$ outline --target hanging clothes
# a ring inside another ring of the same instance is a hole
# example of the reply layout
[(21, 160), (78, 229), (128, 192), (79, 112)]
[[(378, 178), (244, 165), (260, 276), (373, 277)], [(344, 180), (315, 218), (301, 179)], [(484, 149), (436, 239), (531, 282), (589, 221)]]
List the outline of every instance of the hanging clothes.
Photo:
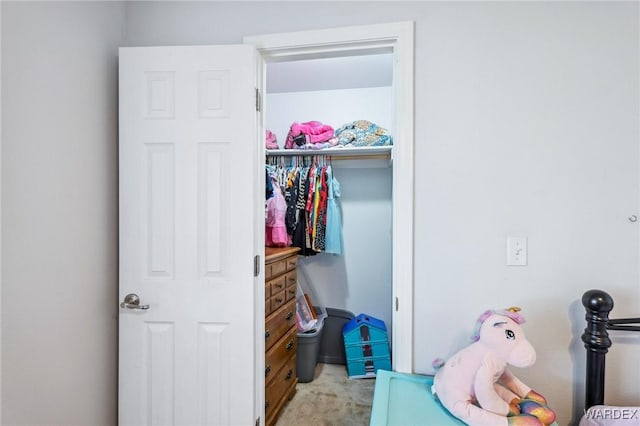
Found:
[(282, 247), (290, 245), (291, 241), (287, 232), (285, 222), (285, 218), (287, 206), (286, 201), (279, 186), (274, 180), (273, 189), (273, 196), (266, 201), (266, 210), (267, 212), (265, 224), (265, 243), (267, 246)]
[[(324, 252), (336, 254), (342, 254), (341, 217), (337, 203), (337, 199), (335, 187), (339, 186), (330, 165), (318, 164), (318, 160), (314, 160), (312, 164), (300, 165), (299, 160), (292, 157), (289, 166), (285, 166), (282, 159), (277, 164), (272, 160), (271, 164), (267, 166), (269, 179), (272, 183), (274, 196), (272, 201), (268, 201), (272, 214), (272, 223), (270, 239), (266, 238), (269, 244), (281, 244), (282, 239), (281, 230), (283, 226), (286, 231), (288, 245), (292, 245), (301, 249), (300, 255), (307, 256)], [(280, 197), (284, 199), (284, 214)], [(326, 251), (328, 242), (330, 250)], [(280, 221), (281, 215), (284, 226)], [(273, 238), (278, 237), (278, 242)]]
[(312, 244), (312, 248), (316, 251), (324, 251), (325, 247), (325, 235), (327, 212), (327, 194), (328, 190), (326, 176), (327, 167), (322, 167), (319, 174), (316, 179), (317, 184), (314, 207), (315, 212), (314, 219), (314, 228)]
[(285, 223), (288, 235), (293, 237), (297, 223), (297, 217), (296, 206), (298, 194), (299, 178), (299, 168), (295, 167), (290, 169), (284, 195), (287, 207), (285, 218)]
[(312, 167), (309, 171), (308, 177), (307, 202), (305, 208), (305, 220), (306, 224), (305, 241), (304, 243), (307, 250), (312, 249), (312, 239), (314, 228), (314, 200), (316, 188), (316, 168)]
[(268, 199), (267, 200), (273, 196), (273, 188), (271, 180), (269, 174), (269, 168), (267, 167), (265, 171), (265, 180), (266, 184), (265, 189), (265, 199)]
[(342, 254), (343, 248), (342, 224), (341, 217), (341, 213), (337, 201), (340, 196), (340, 185), (337, 179), (333, 175), (331, 166), (327, 166), (328, 193), (327, 220), (325, 238), (325, 252), (339, 255)]
[(299, 173), (299, 180), (298, 195), (295, 207), (297, 220), (296, 225), (292, 239), (292, 245), (301, 249), (300, 254), (304, 256), (313, 255), (316, 253), (307, 249), (306, 241), (307, 219), (306, 209), (307, 199), (307, 190), (309, 186), (309, 167), (303, 167)]

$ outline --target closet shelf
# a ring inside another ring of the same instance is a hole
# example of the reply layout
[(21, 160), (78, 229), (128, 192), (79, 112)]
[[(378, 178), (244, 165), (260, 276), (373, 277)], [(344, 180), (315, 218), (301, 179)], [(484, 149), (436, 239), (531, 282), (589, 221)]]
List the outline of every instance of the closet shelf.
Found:
[(344, 159), (355, 160), (359, 159), (388, 160), (392, 159), (392, 150), (393, 146), (378, 146), (374, 147), (363, 147), (341, 148), (332, 148), (316, 150), (279, 149), (275, 150), (266, 150), (266, 156), (329, 156), (333, 160)]

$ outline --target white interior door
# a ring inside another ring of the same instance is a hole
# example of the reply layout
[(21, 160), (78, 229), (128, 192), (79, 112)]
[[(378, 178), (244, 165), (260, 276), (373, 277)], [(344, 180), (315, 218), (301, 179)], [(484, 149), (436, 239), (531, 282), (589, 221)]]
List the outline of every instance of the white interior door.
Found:
[[(257, 280), (254, 276), (253, 258), (263, 247), (256, 247), (256, 212), (263, 210), (255, 201), (261, 179), (257, 158), (257, 114), (255, 106), (257, 56), (252, 45), (234, 46), (149, 47), (120, 49), (120, 127), (119, 166), (120, 257), (119, 290), (121, 306), (119, 320), (119, 421), (121, 425), (164, 424), (189, 425), (247, 425), (255, 422), (259, 398), (255, 398), (256, 354), (260, 352), (255, 339)], [(139, 304), (122, 302), (131, 293), (139, 295)]]

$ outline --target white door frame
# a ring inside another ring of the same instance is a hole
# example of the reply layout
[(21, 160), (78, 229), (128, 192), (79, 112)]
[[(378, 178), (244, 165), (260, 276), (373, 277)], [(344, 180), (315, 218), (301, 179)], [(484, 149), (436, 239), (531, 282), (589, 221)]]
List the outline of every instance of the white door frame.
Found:
[[(331, 57), (365, 53), (394, 52), (394, 73), (393, 77), (395, 124), (394, 129), (392, 201), (392, 281), (392, 313), (392, 359), (394, 371), (413, 373), (413, 314), (414, 206), (414, 22), (400, 22), (384, 24), (334, 28), (320, 30), (244, 37), (243, 43), (255, 45), (265, 62), (285, 61), (294, 59)], [(261, 137), (258, 142), (262, 150), (264, 141)], [(262, 75), (265, 81), (266, 68), (263, 68)]]
[[(2, 291), (2, 244), (0, 238), (0, 342), (2, 342), (2, 308), (1, 310), (2, 302), (2, 297), (1, 299)], [(2, 230), (1, 220), (2, 216), (1, 172), (1, 153), (0, 156), (0, 235), (2, 234), (1, 230)], [(0, 422), (2, 418), (2, 403), (1, 405), (2, 397), (2, 369), (0, 368)], [(2, 123), (1, 116), (2, 118), (1, 104), (0, 107), (0, 154), (2, 151)], [(0, 1), (0, 35), (2, 32), (2, 4)], [(1, 82), (2, 80), (1, 75), (2, 63), (0, 54), (0, 93), (2, 93)], [(1, 344), (0, 347), (0, 366), (2, 365), (2, 355)]]

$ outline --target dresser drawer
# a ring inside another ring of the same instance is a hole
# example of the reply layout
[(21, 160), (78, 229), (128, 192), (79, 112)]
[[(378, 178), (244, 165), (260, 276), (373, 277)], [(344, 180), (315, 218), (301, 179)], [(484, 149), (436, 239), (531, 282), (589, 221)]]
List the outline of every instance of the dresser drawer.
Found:
[(287, 287), (285, 290), (285, 299), (287, 302), (295, 298), (297, 292), (296, 291), (296, 287)]
[(266, 264), (265, 267), (265, 280), (267, 280), (271, 278), (273, 276), (272, 271), (272, 264)]
[(295, 288), (297, 284), (297, 272), (294, 268), (294, 270), (288, 272), (284, 275), (285, 279), (285, 286), (288, 287), (293, 287)]
[(274, 262), (270, 264), (271, 268), (271, 273), (270, 277), (274, 277), (284, 273), (285, 272), (286, 272), (287, 259), (283, 259)]
[(265, 349), (267, 350), (285, 334), (289, 331), (290, 328), (296, 326), (296, 309), (295, 300), (291, 300), (270, 315), (266, 321), (265, 328)]
[(266, 352), (265, 359), (265, 382), (270, 384), (270, 382), (276, 374), (289, 359), (291, 357), (295, 358), (297, 347), (297, 328), (292, 326), (292, 329), (282, 338), (278, 341)]
[(291, 357), (285, 364), (282, 369), (277, 372), (271, 382), (266, 386), (265, 393), (265, 417), (268, 418), (273, 411), (278, 409), (280, 404), (284, 404), (283, 397), (291, 387), (295, 385), (297, 381), (296, 366), (296, 362), (295, 357)]
[(270, 309), (269, 313), (276, 311), (279, 308), (285, 304), (286, 300), (286, 294), (284, 290), (273, 295), (270, 299)]
[(266, 290), (267, 292), (266, 287), (270, 287), (270, 296), (274, 295), (279, 292), (284, 290), (286, 286), (287, 279), (286, 275), (282, 275), (278, 277), (271, 280), (266, 283), (265, 292)]
[(287, 284), (287, 275), (282, 275), (273, 279), (265, 282), (265, 300), (267, 300), (273, 295), (282, 290), (286, 288)]
[(285, 258), (286, 266), (286, 271), (295, 270), (297, 266), (297, 255), (295, 256), (290, 257), (286, 259)]

